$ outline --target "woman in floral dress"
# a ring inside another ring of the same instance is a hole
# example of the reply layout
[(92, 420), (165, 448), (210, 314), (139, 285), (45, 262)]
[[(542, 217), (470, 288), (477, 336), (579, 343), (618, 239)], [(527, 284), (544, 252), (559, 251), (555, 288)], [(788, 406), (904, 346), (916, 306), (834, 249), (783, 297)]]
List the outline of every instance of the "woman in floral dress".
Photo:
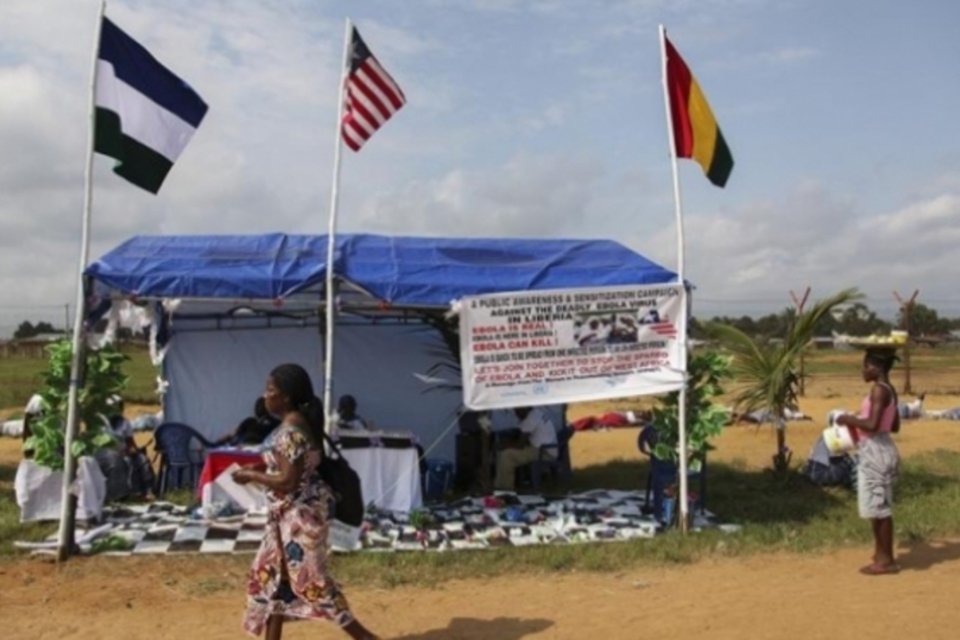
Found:
[(264, 454), (266, 472), (246, 468), (235, 471), (232, 478), (241, 485), (253, 481), (266, 487), (268, 499), (268, 518), (264, 538), (253, 562), (248, 581), (248, 603), (244, 623), (245, 630), (257, 637), (264, 631), (266, 640), (279, 640), (284, 619), (330, 619), (355, 639), (373, 639), (377, 638), (354, 617), (340, 588), (328, 572), (327, 563), (328, 506), (331, 499), (330, 491), (316, 473), (322, 454), (322, 436), (324, 420), (322, 404), (315, 396), (309, 374), (297, 364), (285, 364), (274, 369), (267, 380), (264, 399), (268, 411), (283, 421), (272, 435), (269, 448)]

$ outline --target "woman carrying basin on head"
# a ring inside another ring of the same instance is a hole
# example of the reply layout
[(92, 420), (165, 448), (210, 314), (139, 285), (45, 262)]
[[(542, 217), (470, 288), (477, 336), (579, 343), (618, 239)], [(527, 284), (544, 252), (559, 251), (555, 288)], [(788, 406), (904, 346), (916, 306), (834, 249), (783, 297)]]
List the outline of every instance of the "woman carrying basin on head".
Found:
[(890, 435), (899, 431), (900, 425), (897, 394), (889, 380), (889, 372), (897, 358), (893, 348), (872, 348), (867, 350), (863, 360), (862, 373), (864, 381), (873, 384), (869, 393), (864, 399), (858, 415), (842, 414), (836, 418), (836, 424), (851, 427), (858, 442), (858, 504), (860, 516), (871, 521), (875, 544), (872, 562), (861, 569), (862, 574), (873, 575), (896, 573), (900, 569), (895, 560), (893, 547), (894, 529), (892, 515), (893, 486), (899, 470), (899, 453)]

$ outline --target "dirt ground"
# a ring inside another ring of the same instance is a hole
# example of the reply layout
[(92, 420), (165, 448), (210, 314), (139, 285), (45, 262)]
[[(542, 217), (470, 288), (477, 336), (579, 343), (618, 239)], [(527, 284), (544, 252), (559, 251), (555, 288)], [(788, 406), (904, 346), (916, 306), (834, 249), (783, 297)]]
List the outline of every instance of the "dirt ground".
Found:
[[(406, 640), (555, 638), (560, 639), (600, 638), (827, 639), (862, 637), (900, 640), (905, 633), (924, 639), (957, 638), (960, 621), (960, 539), (899, 546), (902, 572), (897, 576), (864, 577), (856, 570), (869, 559), (870, 549), (845, 549), (816, 554), (779, 554), (702, 561), (691, 565), (647, 568), (607, 574), (528, 575), (455, 581), (433, 588), (405, 587), (383, 590), (345, 587), (356, 614), (384, 637)], [(0, 561), (0, 611), (5, 638), (199, 638), (210, 640), (243, 637), (239, 625), (243, 604), (243, 566), (232, 558), (161, 557), (75, 559), (59, 569), (47, 561), (25, 558)], [(812, 390), (799, 407), (815, 421), (790, 423), (788, 441), (802, 458), (822, 428), (829, 409), (857, 407), (865, 386), (853, 380)], [(617, 459), (638, 460), (635, 428), (578, 433), (571, 443), (574, 464), (577, 468)], [(720, 437), (712, 459), (734, 461), (756, 468), (768, 465), (775, 437), (770, 427), (732, 426)], [(897, 441), (904, 456), (939, 448), (960, 450), (960, 422), (923, 420), (907, 422)], [(284, 638), (341, 638), (329, 624), (302, 623), (288, 626)], [(954, 394), (927, 396), (926, 408), (943, 409), (960, 404)], [(14, 441), (0, 438), (0, 463), (18, 459)], [(572, 418), (608, 409), (609, 405), (575, 406)]]

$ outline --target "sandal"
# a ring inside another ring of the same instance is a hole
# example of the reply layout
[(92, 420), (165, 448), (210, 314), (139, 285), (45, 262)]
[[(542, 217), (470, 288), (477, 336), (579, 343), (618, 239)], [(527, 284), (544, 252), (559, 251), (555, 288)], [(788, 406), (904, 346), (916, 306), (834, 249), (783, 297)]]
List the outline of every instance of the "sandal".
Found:
[(899, 565), (893, 563), (884, 565), (882, 564), (872, 563), (863, 567), (858, 571), (862, 574), (871, 576), (884, 575), (890, 575), (899, 573), (900, 569)]

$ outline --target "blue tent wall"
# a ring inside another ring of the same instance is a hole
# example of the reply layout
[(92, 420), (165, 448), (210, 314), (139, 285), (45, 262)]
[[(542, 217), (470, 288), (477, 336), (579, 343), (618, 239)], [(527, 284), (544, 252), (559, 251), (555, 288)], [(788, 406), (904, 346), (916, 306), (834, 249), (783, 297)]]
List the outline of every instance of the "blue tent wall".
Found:
[[(170, 384), (164, 403), (165, 419), (189, 423), (210, 439), (225, 435), (251, 413), (255, 398), (262, 394), (267, 374), (275, 366), (289, 361), (302, 365), (309, 373), (319, 393), (323, 379), (323, 340), (316, 323), (304, 328), (293, 322), (275, 318), (271, 327), (257, 326), (257, 318), (250, 318), (243, 326), (220, 322), (211, 318), (178, 318), (164, 365)], [(384, 322), (373, 324), (353, 317), (338, 325), (336, 336), (335, 396), (351, 393), (359, 402), (359, 413), (378, 428), (391, 431), (412, 431), (425, 448), (435, 444), (430, 456), (453, 460), (457, 410), (461, 405), (460, 394), (419, 379), (416, 374), (426, 374), (442, 355), (444, 347), (437, 331), (420, 322)]]

